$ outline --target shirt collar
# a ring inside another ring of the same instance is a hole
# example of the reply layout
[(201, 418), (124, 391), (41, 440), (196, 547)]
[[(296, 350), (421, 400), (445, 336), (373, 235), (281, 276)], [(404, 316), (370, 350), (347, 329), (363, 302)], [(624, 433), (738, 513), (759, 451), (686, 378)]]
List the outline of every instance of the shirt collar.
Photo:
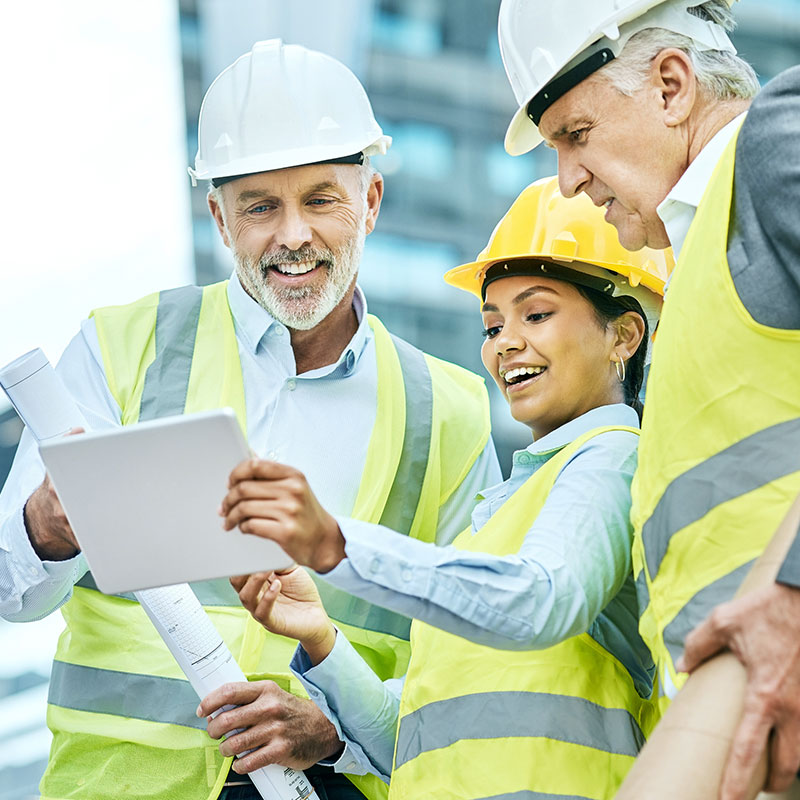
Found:
[(620, 403), (597, 407), (566, 423), (529, 445), (525, 451), (534, 455), (540, 455), (560, 449), (589, 431), (599, 427), (614, 426), (625, 426), (639, 428), (638, 414), (631, 406)]
[(676, 260), (679, 255), (695, 213), (716, 166), (725, 149), (733, 137), (747, 112), (745, 111), (733, 119), (717, 132), (694, 159), (657, 209), (658, 214), (665, 226)]
[[(255, 355), (266, 335), (280, 328), (286, 335), (286, 342), (289, 343), (288, 331), (284, 325), (276, 320), (245, 291), (235, 271), (229, 281), (227, 289), (228, 301), (240, 340), (251, 353)], [(355, 369), (371, 336), (367, 318), (368, 311), (366, 298), (361, 288), (356, 284), (353, 300), (353, 306), (358, 322), (357, 330), (335, 364), (322, 368), (326, 374), (340, 367), (345, 375), (349, 375)]]

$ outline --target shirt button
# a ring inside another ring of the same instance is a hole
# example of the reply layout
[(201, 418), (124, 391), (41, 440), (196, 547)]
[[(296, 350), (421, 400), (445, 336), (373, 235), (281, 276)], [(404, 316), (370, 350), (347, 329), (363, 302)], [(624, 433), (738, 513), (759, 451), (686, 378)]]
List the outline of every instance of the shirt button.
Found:
[(289, 391), (294, 391), (296, 388), (297, 382), (295, 378), (291, 378), (286, 381), (286, 385)]
[(274, 328), (274, 334), (278, 336), (282, 336), (284, 333), (284, 329), (281, 325), (276, 325)]
[(402, 577), (405, 582), (410, 582), (413, 576), (413, 571), (409, 566), (405, 566), (402, 571)]
[(277, 451), (271, 450), (267, 455), (267, 459), (272, 461), (276, 461), (278, 457), (278, 455)]
[(352, 351), (348, 351), (345, 360), (345, 366), (348, 371), (352, 370), (355, 362), (355, 357)]
[(370, 564), (370, 572), (374, 574), (379, 573), (381, 566), (381, 561), (379, 557), (374, 557)]
[(526, 465), (531, 464), (533, 460), (530, 454), (526, 453), (521, 453), (517, 459), (517, 463), (522, 465)]

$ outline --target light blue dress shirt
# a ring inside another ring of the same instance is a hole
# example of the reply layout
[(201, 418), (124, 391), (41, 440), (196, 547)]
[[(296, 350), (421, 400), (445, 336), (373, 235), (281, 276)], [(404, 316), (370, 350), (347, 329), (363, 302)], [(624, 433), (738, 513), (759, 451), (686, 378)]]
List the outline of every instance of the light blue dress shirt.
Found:
[[(303, 472), (323, 506), (335, 514), (350, 514), (356, 497), (376, 411), (377, 369), (374, 340), (366, 319), (367, 307), (363, 293), (357, 288), (353, 303), (359, 322), (358, 329), (336, 363), (297, 375), (288, 329), (274, 319), (246, 294), (234, 273), (227, 288), (235, 328), (244, 381), (249, 445), (261, 456), (294, 466)], [(84, 556), (57, 562), (41, 562), (31, 547), (24, 526), (22, 508), (45, 474), (35, 443), (27, 430), (23, 435), (10, 475), (0, 495), (0, 616), (13, 621), (28, 621), (44, 617), (69, 599), (73, 584), (87, 571)], [(107, 386), (94, 321), (88, 318), (65, 351), (56, 369), (94, 430), (120, 425), (120, 411)], [(449, 543), (469, 521), (469, 514), (480, 487), (502, 477), (491, 440), (461, 485), (441, 509), (436, 538), (439, 543)]]
[[(630, 484), (636, 465), (637, 434), (620, 431), (603, 433), (583, 445), (563, 467), (542, 509), (517, 554), (503, 557), (460, 550), (453, 547), (436, 548), (386, 530), (343, 518), (338, 520), (346, 540), (346, 559), (323, 577), (334, 585), (373, 602), (477, 642), (504, 649), (534, 649), (548, 647), (587, 630), (628, 668), (641, 695), (650, 696), (653, 668), (650, 653), (638, 635), (638, 612), (631, 568)], [(309, 693), (338, 730), (355, 762), (346, 771), (375, 773), (389, 780), (402, 681), (380, 682), (340, 634), (331, 654), (314, 668), (300, 647), (291, 665)], [(481, 493), (483, 498), (472, 514), (472, 530), (476, 532), (531, 475), (567, 444), (593, 428), (616, 425), (639, 427), (635, 410), (618, 403), (593, 409), (515, 454), (510, 479)]]

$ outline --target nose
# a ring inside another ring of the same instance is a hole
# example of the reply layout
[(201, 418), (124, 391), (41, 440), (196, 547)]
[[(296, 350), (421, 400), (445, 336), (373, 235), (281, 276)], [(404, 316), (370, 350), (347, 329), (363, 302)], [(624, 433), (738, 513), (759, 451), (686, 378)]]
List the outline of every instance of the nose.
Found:
[(524, 349), (525, 343), (513, 325), (507, 323), (502, 328), (500, 332), (494, 337), (493, 342), (495, 352), (498, 357), (503, 357), (513, 352)]
[(291, 250), (297, 250), (304, 245), (310, 244), (313, 237), (312, 230), (301, 209), (286, 205), (282, 210), (275, 234), (275, 243)]
[(587, 188), (592, 178), (592, 174), (581, 164), (577, 156), (573, 153), (558, 151), (558, 173), (559, 189), (562, 195), (568, 198), (576, 196)]

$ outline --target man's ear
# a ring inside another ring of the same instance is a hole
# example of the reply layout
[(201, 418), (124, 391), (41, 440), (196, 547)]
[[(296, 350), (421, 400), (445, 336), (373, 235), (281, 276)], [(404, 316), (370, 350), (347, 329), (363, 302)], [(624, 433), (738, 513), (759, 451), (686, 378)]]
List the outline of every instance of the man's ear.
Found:
[(379, 213), (383, 195), (384, 187), (383, 177), (380, 173), (376, 172), (372, 175), (370, 185), (367, 190), (366, 201), (367, 212), (366, 215), (366, 234), (371, 233), (375, 226)]
[(217, 200), (217, 196), (209, 192), (207, 199), (208, 206), (211, 214), (215, 221), (219, 232), (226, 247), (230, 248), (230, 242), (221, 204)]
[(697, 80), (690, 56), (679, 48), (665, 48), (656, 56), (651, 65), (651, 81), (654, 87), (660, 93), (665, 124), (669, 127), (675, 127), (686, 121), (694, 108), (697, 98)]
[(614, 345), (614, 351), (618, 356), (626, 361), (634, 355), (640, 346), (645, 346), (642, 341), (645, 333), (645, 321), (639, 313), (629, 310), (613, 321), (616, 338)]

